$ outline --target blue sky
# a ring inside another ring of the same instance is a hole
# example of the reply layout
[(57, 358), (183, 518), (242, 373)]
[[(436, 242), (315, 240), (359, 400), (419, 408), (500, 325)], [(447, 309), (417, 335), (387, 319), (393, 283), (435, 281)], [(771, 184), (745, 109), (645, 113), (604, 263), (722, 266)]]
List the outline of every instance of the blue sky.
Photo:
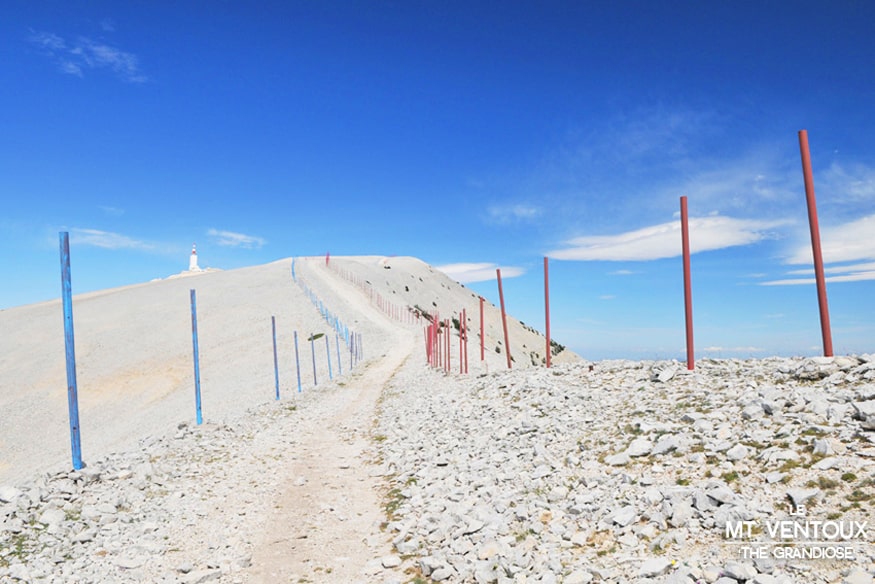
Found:
[(875, 352), (875, 3), (840, 0), (833, 2), (642, 2), (298, 2), (253, 4), (241, 2), (5, 2), (0, 23), (0, 190), (4, 208), (0, 220), (0, 309), (59, 297), (58, 231), (71, 232), (74, 293), (146, 281), (186, 269), (191, 243), (197, 242), (202, 265), (228, 269), (296, 255), (409, 254), (438, 265), (497, 303), (494, 267), (502, 267), (508, 311), (543, 329), (542, 257), (550, 255), (554, 337), (588, 357), (668, 358), (684, 355), (679, 196), (689, 197), (697, 357), (819, 354), (821, 345), (797, 133), (808, 129), (827, 272), (835, 352)]

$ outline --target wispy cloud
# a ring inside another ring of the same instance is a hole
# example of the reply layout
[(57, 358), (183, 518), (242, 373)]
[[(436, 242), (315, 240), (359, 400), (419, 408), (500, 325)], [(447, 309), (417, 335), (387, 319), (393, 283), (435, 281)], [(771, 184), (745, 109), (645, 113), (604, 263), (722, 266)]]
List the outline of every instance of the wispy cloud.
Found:
[[(825, 277), (826, 282), (849, 282), (875, 280), (875, 269), (859, 270), (852, 266), (846, 267), (836, 267), (831, 272), (839, 274)], [(767, 286), (798, 285), (812, 285), (816, 283), (815, 277), (813, 276), (806, 278), (790, 278), (767, 281), (761, 284)]]
[[(875, 260), (875, 213), (840, 225), (832, 226), (821, 226), (821, 245), (824, 262), (831, 263), (865, 260)], [(791, 253), (785, 262), (789, 264), (809, 264), (813, 262), (811, 249), (810, 244), (799, 244)]]
[(843, 203), (850, 203), (875, 202), (875, 168), (861, 164), (847, 164), (833, 163), (825, 172), (818, 174), (815, 180), (819, 192), (828, 193), (831, 200)]
[[(821, 248), (828, 282), (843, 282), (875, 280), (875, 223), (875, 213), (840, 225), (821, 228)], [(774, 286), (779, 285), (809, 285), (815, 283), (813, 267), (790, 270), (785, 274), (792, 277), (765, 281), (762, 285)], [(810, 243), (801, 243), (792, 249), (785, 263), (792, 265), (806, 264), (813, 266), (813, 258)]]
[(155, 245), (147, 242), (116, 233), (86, 228), (74, 228), (70, 230), (71, 234), (71, 243), (78, 245), (84, 245), (97, 247), (107, 249), (132, 249), (149, 251), (157, 249)]
[[(642, 261), (674, 257), (682, 255), (680, 221), (673, 221), (615, 235), (601, 236), (582, 236), (567, 241), (565, 248), (547, 252), (548, 257), (565, 260)], [(707, 251), (752, 244), (764, 240), (778, 237), (772, 230), (788, 222), (786, 221), (764, 221), (717, 216), (689, 218), (690, 243), (691, 253)]]
[(765, 349), (753, 346), (728, 347), (714, 346), (710, 346), (702, 349), (703, 352), (710, 353), (757, 353), (764, 352)]
[(600, 129), (605, 145), (609, 148), (608, 155), (624, 159), (632, 158), (641, 159), (652, 157), (666, 158), (687, 156), (695, 148), (695, 144), (702, 135), (714, 131), (716, 116), (714, 112), (703, 110), (657, 107), (645, 107), (629, 114), (625, 113), (607, 121), (606, 126)]
[(517, 277), (525, 273), (523, 268), (508, 266), (499, 266), (493, 263), (454, 263), (435, 267), (437, 269), (460, 283), (468, 283), (493, 280), (496, 280), (496, 269), (501, 268), (502, 279)]
[(267, 243), (265, 239), (261, 237), (228, 231), (213, 229), (209, 229), (207, 233), (210, 237), (214, 238), (216, 244), (223, 246), (234, 247), (238, 247), (246, 249), (258, 249)]
[(111, 216), (116, 217), (123, 215), (125, 210), (117, 207), (101, 205), (97, 207), (107, 215)]
[(490, 206), (487, 210), (487, 215), (489, 222), (493, 223), (502, 224), (533, 220), (537, 218), (542, 214), (542, 210), (538, 207), (532, 205), (517, 203), (519, 204), (501, 205), (496, 205)]
[(74, 39), (66, 39), (54, 33), (32, 31), (29, 41), (56, 62), (60, 72), (84, 78), (85, 70), (95, 70), (108, 69), (125, 81), (133, 83), (145, 83), (149, 78), (140, 70), (138, 57), (132, 53), (87, 37), (78, 37)]

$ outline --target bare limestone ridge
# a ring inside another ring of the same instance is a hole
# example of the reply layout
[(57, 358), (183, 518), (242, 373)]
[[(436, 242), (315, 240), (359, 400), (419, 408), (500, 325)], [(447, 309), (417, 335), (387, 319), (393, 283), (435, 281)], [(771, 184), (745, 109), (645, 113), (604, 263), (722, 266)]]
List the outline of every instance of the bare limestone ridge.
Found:
[[(514, 369), (507, 371), (499, 309), (486, 303), (486, 360), (479, 361), (479, 304), (476, 294), (413, 257), (294, 258), (296, 281), (292, 280), (292, 258), (240, 270), (209, 271), (79, 296), (74, 300), (84, 469), (71, 471), (62, 321), (58, 301), (0, 311), (0, 583), (152, 582), (165, 584), (311, 582), (364, 583), (487, 582), (723, 584), (872, 583), (875, 563), (875, 356), (700, 361), (692, 373), (676, 362), (586, 361), (556, 345), (553, 369), (544, 369), (545, 339), (513, 318), (508, 322)], [(469, 316), (469, 375), (458, 374), (458, 331), (451, 326), (453, 368), (449, 373), (425, 366), (423, 313), (459, 320), (462, 307)], [(204, 424), (195, 425), (189, 288), (196, 288)], [(277, 322), (280, 399), (276, 401), (270, 316)], [(297, 333), (302, 391), (298, 389), (293, 332)], [(362, 338), (355, 352), (345, 343), (347, 329)]]
[[(479, 295), (437, 269), (414, 257), (395, 257), (369, 256), (350, 258), (331, 258), (330, 264), (335, 273), (346, 279), (352, 277), (380, 294), (389, 301), (420, 314), (438, 314), (441, 319), (449, 318), (456, 335), (459, 329), (462, 309), (465, 309), (469, 334), (469, 363), (479, 362)], [(507, 314), (507, 318), (513, 367), (539, 366), (545, 364), (546, 344), (543, 333)], [(489, 354), (488, 363), (493, 368), (507, 368), (500, 308), (487, 300), (484, 305), (485, 337), (485, 351)], [(581, 357), (553, 339), (552, 346), (552, 363), (581, 362)], [(514, 297), (506, 293), (507, 312), (512, 313)], [(452, 346), (457, 349), (456, 339)], [(538, 326), (543, 329), (543, 321)]]

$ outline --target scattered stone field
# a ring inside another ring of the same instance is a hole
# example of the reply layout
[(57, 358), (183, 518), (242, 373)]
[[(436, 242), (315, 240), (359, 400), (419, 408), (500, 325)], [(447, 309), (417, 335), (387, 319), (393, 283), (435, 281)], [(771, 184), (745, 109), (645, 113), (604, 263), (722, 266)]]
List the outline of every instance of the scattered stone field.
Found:
[[(875, 355), (827, 358), (700, 360), (693, 372), (676, 362), (606, 361), (458, 376), (432, 370), (410, 357), (386, 381), (364, 432), (370, 443), (362, 457), (326, 462), (326, 467), (374, 478), (377, 490), (382, 524), (361, 535), (366, 556), (354, 579), (339, 576), (350, 562), (330, 555), (294, 560), (309, 569), (280, 582), (425, 583), (429, 582), (734, 584), (807, 583), (872, 584), (875, 562)], [(167, 434), (142, 440), (139, 448), (93, 461), (82, 471), (55, 470), (23, 484), (0, 486), (0, 582), (58, 583), (149, 582), (176, 584), (267, 582), (254, 565), (277, 501), (296, 487), (319, 489), (319, 476), (291, 477), (282, 471), (300, 457), (302, 423), (315, 432), (351, 391), (355, 378), (286, 401), (265, 403), (237, 417), (199, 427), (181, 423)], [(350, 519), (336, 504), (309, 510), (320, 534), (290, 525), (288, 539), (316, 537), (331, 541), (331, 530)], [(361, 438), (363, 426), (339, 425), (337, 435)]]

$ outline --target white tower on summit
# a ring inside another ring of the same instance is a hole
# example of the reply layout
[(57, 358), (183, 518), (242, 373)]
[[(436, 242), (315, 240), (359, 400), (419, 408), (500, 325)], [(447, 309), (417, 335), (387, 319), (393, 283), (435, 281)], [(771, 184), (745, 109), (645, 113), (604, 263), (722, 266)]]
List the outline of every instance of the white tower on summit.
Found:
[(189, 267), (189, 271), (201, 271), (198, 265), (197, 258), (196, 246), (197, 245), (193, 244), (192, 251), (190, 257)]

